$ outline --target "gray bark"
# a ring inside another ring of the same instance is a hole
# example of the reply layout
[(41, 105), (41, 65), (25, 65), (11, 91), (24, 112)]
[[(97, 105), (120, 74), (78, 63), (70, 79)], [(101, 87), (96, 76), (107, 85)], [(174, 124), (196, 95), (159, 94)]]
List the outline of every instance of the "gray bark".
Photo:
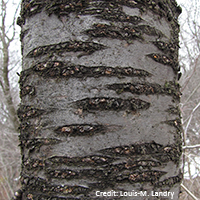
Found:
[[(22, 1), (21, 17), (18, 22), (22, 29), (21, 38), (22, 44), (23, 68), (20, 79), (21, 95), (21, 104), (18, 111), (21, 133), (20, 138), (22, 157), (22, 171), (21, 175), (22, 189), (22, 199), (137, 199), (172, 199), (178, 199), (181, 179), (181, 174), (179, 168), (181, 152), (181, 130), (180, 113), (178, 106), (180, 97), (179, 86), (177, 82), (178, 69), (178, 35), (179, 29), (177, 18), (181, 10), (173, 0), (159, 1), (139, 1), (114, 0), (113, 1)], [(116, 191), (110, 196), (101, 196), (97, 191), (103, 192)], [(170, 192), (165, 196), (157, 197), (155, 192)], [(134, 192), (139, 193), (130, 193), (134, 196), (122, 196), (123, 192)]]

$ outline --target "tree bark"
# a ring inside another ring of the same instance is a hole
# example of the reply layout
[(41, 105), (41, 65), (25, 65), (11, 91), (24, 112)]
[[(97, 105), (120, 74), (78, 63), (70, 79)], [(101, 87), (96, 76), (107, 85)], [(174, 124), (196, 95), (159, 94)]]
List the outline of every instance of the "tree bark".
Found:
[(178, 54), (179, 42), (178, 38), (179, 28), (177, 18), (181, 11), (174, 0), (157, 0), (153, 1), (141, 0), (129, 1), (125, 0), (101, 1), (71, 1), (67, 0), (51, 1), (32, 1), (22, 0), (21, 15), (18, 22), (22, 29), (21, 35), (23, 62), (23, 70), (20, 75), (21, 99), (21, 104), (18, 110), (18, 115), (21, 122), (20, 128), (21, 132), (20, 139), (22, 158), (22, 170), (21, 174), (22, 190), (22, 199), (139, 199), (178, 199), (181, 179), (181, 174), (179, 168), (182, 149), (180, 112), (178, 107), (180, 96), (179, 86), (177, 79), (179, 70), (178, 63)]

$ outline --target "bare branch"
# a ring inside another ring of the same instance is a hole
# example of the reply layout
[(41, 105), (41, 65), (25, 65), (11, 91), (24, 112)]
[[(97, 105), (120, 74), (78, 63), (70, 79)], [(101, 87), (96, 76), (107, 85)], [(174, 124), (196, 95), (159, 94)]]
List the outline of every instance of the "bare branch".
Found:
[(184, 106), (194, 94), (200, 86), (200, 82), (197, 86), (192, 92), (183, 104)]
[(22, 62), (19, 60), (18, 59), (12, 68), (8, 70), (8, 72), (12, 71), (18, 64), (18, 63)]
[(194, 113), (198, 108), (200, 106), (200, 102), (199, 102), (192, 111), (190, 115), (190, 117), (186, 126), (184, 133), (184, 140), (186, 140), (187, 135), (187, 131), (192, 119)]
[[(188, 44), (188, 40), (187, 42), (183, 35), (183, 30), (180, 34), (180, 36), (181, 40), (184, 45), (185, 49), (186, 47), (187, 53), (187, 59), (191, 61), (194, 59), (191, 53), (191, 51)], [(187, 36), (187, 38), (190, 33), (186, 30), (184, 30), (184, 31)]]
[(192, 192), (181, 183), (181, 187), (195, 200), (199, 200), (195, 195), (191, 193)]
[(200, 53), (195, 60), (195, 63), (194, 68), (192, 73), (189, 77), (187, 81), (185, 82), (184, 86), (182, 86), (181, 92), (183, 92), (183, 91), (188, 84), (190, 80), (194, 74), (196, 70), (198, 61), (200, 57)]
[(185, 146), (181, 147), (184, 149), (189, 149), (200, 148), (200, 144), (196, 144), (198, 145)]
[(18, 11), (20, 7), (21, 1), (20, 1), (15, 11), (12, 24), (10, 25), (6, 33), (6, 36), (12, 27), (13, 29), (12, 33), (13, 31), (12, 36), (13, 37), (9, 38), (9, 42), (12, 42), (14, 40), (15, 34), (15, 27), (17, 15)]
[(1, 80), (0, 81), (0, 87), (1, 85), (3, 92), (4, 90), (4, 86)]
[[(1, 180), (0, 184), (1, 182), (1, 185), (5, 192), (9, 200), (11, 198), (6, 187), (5, 186)], [(3, 177), (3, 179), (4, 179), (4, 178)]]

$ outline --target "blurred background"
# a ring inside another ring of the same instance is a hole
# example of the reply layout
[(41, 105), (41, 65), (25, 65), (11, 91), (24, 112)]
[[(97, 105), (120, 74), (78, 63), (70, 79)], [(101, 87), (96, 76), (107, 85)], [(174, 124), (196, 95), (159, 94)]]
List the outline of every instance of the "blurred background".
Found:
[[(20, 31), (20, 27), (16, 26), (16, 20), (19, 15), (20, 7), (20, 0), (0, 0), (0, 200), (10, 200), (16, 190), (20, 188), (20, 163), (21, 161), (18, 137), (19, 133), (18, 128), (19, 126), (16, 111), (20, 102), (19, 93), (19, 87), (18, 82), (21, 69)], [(182, 97), (180, 107), (182, 113), (183, 133), (183, 164), (182, 168), (184, 173), (184, 179), (181, 185), (181, 193), (180, 200), (200, 200), (200, 114), (200, 0), (177, 0), (178, 4), (182, 7), (182, 13), (179, 18), (180, 28), (180, 45), (179, 58), (182, 75), (180, 79)]]

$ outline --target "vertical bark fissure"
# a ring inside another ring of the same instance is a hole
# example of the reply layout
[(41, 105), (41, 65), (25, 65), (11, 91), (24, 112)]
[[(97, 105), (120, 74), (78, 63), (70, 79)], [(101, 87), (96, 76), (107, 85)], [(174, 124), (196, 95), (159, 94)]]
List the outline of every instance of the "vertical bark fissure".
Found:
[[(21, 96), (22, 102), (17, 114), (21, 122), (20, 129), (20, 144), (22, 152), (22, 171), (21, 175), (22, 187), (22, 199), (105, 199), (105, 197), (96, 195), (96, 191), (153, 191), (151, 190), (174, 192), (177, 200), (179, 191), (178, 186), (181, 180), (179, 165), (181, 153), (181, 134), (180, 113), (177, 107), (181, 95), (177, 81), (178, 65), (178, 30), (177, 19), (180, 9), (173, 0), (169, 1), (119, 1), (114, 1), (23, 1), (21, 15), (17, 23), (22, 26), (22, 31), (29, 30), (22, 38), (24, 66), (20, 78)], [(28, 25), (41, 14), (44, 18), (47, 12), (49, 16), (45, 20), (58, 18), (58, 23), (66, 23), (72, 28), (84, 23), (84, 27), (72, 34), (67, 28), (68, 39), (64, 38), (61, 42), (56, 42), (47, 34), (51, 41), (34, 44), (26, 44), (28, 36), (35, 37), (36, 32)], [(105, 63), (109, 55), (116, 60), (126, 52), (128, 59), (118, 63), (113, 60), (113, 64)], [(106, 199), (130, 199), (129, 197), (119, 196), (106, 197)], [(151, 17), (153, 12), (156, 23), (148, 22), (147, 16)], [(162, 23), (168, 24), (171, 32), (165, 30)], [(137, 47), (139, 52), (140, 45), (147, 46), (138, 54)], [(163, 78), (159, 78), (156, 69), (162, 74)], [(138, 60), (133, 63), (137, 56), (141, 56)], [(115, 49), (119, 55), (115, 56)], [(161, 28), (157, 29), (160, 22)], [(154, 196), (148, 199), (158, 198)], [(145, 66), (140, 63), (146, 62)], [(169, 77), (164, 73), (169, 73)]]

